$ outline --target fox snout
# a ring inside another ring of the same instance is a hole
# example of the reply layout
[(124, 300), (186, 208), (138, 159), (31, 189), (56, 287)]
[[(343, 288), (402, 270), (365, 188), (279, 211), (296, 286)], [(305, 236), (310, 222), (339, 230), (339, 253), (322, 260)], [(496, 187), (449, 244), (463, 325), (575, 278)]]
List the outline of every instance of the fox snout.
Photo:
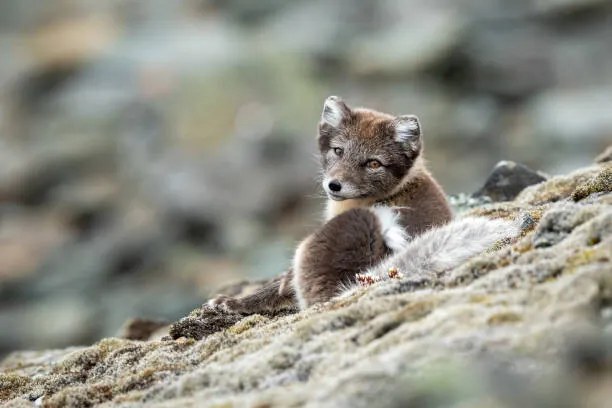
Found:
[(342, 188), (342, 185), (338, 180), (334, 179), (328, 183), (328, 188), (333, 192), (340, 192)]
[(322, 185), (324, 190), (327, 194), (329, 198), (338, 201), (346, 199), (355, 198), (360, 195), (358, 190), (355, 184), (347, 180), (337, 177), (326, 177), (323, 181)]

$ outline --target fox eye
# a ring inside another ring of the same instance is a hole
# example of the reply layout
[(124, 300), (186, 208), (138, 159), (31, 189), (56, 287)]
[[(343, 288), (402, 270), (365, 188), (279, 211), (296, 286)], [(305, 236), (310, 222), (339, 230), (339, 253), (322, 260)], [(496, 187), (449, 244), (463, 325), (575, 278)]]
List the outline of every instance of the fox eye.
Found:
[(344, 151), (343, 150), (342, 148), (336, 147), (337, 148), (333, 148), (333, 150), (334, 154), (335, 154), (340, 157), (342, 156)]
[(373, 159), (374, 160), (369, 160), (366, 164), (366, 166), (370, 169), (377, 169), (381, 167), (382, 165), (382, 164), (379, 160)]

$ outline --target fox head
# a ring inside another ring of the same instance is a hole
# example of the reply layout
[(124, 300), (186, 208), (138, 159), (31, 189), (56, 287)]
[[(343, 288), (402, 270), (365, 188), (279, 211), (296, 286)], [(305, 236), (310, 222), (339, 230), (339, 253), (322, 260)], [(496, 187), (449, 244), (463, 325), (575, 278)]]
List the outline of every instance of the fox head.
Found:
[(323, 174), (323, 188), (330, 199), (338, 201), (349, 199), (379, 199), (392, 195), (405, 179), (422, 151), (421, 126), (417, 117), (413, 115), (394, 116), (363, 108), (352, 109), (338, 97), (330, 96), (325, 101), (318, 129), (318, 138)]

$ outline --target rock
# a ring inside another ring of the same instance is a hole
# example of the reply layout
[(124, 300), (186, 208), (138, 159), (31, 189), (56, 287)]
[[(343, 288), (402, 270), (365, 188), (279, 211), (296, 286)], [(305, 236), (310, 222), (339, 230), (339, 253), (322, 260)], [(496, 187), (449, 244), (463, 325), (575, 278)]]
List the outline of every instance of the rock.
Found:
[(32, 205), (44, 203), (48, 200), (53, 190), (65, 182), (76, 179), (108, 167), (112, 143), (107, 140), (95, 140), (85, 137), (63, 136), (24, 146), (20, 146), (15, 143), (7, 143), (4, 147), (0, 142), (0, 148), (6, 148), (0, 155), (0, 202), (15, 202)]
[[(259, 31), (257, 39), (268, 48), (286, 52), (304, 53), (322, 57), (323, 56), (333, 57), (340, 53), (344, 44), (342, 32), (351, 31), (349, 19), (343, 18), (347, 13), (355, 12), (348, 7), (346, 2), (336, 2), (330, 3), (323, 0), (315, 1), (291, 3), (277, 11), (275, 17), (269, 20)], [(286, 32), (291, 32), (292, 36), (285, 36)]]
[(538, 12), (546, 14), (559, 15), (570, 15), (581, 11), (604, 10), (608, 3), (604, 0), (538, 0), (533, 3), (534, 9)]
[(275, 13), (280, 9), (281, 9), (288, 4), (281, 0), (267, 0), (255, 2), (245, 2), (238, 0), (223, 1), (219, 0), (208, 0), (202, 3), (206, 6), (218, 7), (225, 11), (228, 15), (245, 23), (250, 24), (256, 23)]
[[(529, 111), (529, 118), (537, 135), (552, 140), (567, 142), (580, 139), (582, 149), (588, 144), (606, 143), (612, 133), (612, 119), (607, 113), (605, 107), (612, 104), (612, 93), (608, 87), (594, 87), (592, 88), (582, 88), (578, 90), (552, 90), (543, 93), (532, 101)], [(560, 121), (559, 118), (566, 118)]]
[(541, 219), (533, 237), (533, 244), (535, 248), (550, 247), (557, 244), (568, 236), (573, 230), (577, 226), (582, 224), (586, 221), (595, 216), (597, 212), (580, 206), (568, 204), (548, 211), (545, 216)]
[(62, 185), (52, 191), (50, 195), (51, 206), (57, 209), (71, 229), (81, 235), (81, 237), (94, 235), (111, 223), (113, 214), (117, 209), (117, 203), (119, 199), (119, 183), (109, 175), (97, 175)]
[(231, 327), (242, 319), (244, 315), (233, 313), (228, 313), (221, 310), (204, 305), (199, 309), (193, 312), (188, 316), (175, 323), (170, 327), (169, 334), (174, 339), (184, 337), (198, 340), (212, 334)]
[(452, 8), (427, 5), (420, 7), (407, 7), (403, 2), (383, 2), (387, 6), (381, 13), (383, 22), (380, 29), (355, 40), (347, 53), (348, 57), (348, 68), (353, 72), (360, 75), (378, 76), (409, 76), (425, 69), (445, 58), (454, 47), (460, 43), (466, 28), (466, 22), (464, 17)]
[(5, 329), (0, 340), (0, 352), (3, 353), (16, 347), (23, 347), (23, 339), (27, 339), (28, 348), (37, 349), (44, 347), (65, 347), (67, 338), (74, 339), (74, 343), (82, 343), (92, 341), (92, 327), (96, 325), (95, 304), (77, 294), (60, 296), (53, 298), (48, 298), (36, 303), (18, 306), (4, 305), (0, 314), (0, 323)]
[[(544, 182), (527, 187), (516, 197), (515, 201), (522, 204), (533, 205), (538, 205), (570, 199), (576, 192), (579, 186), (585, 186), (593, 180), (597, 178), (599, 174), (608, 172), (606, 164), (602, 166), (593, 166), (580, 169), (565, 176), (557, 176)], [(606, 184), (601, 184), (597, 183), (597, 186), (603, 186)]]
[(73, 239), (71, 232), (62, 222), (61, 217), (56, 213), (50, 212), (46, 214), (30, 214), (10, 208), (0, 207), (0, 288), (3, 281), (18, 279), (35, 272), (46, 258)]
[(532, 170), (521, 164), (509, 161), (502, 161), (497, 164), (492, 171), (485, 182), (484, 186), (473, 195), (479, 197), (484, 196), (488, 197), (494, 201), (508, 201), (513, 199), (525, 188), (531, 185), (539, 183), (547, 179), (543, 174)]
[(459, 194), (450, 196), (449, 201), (452, 207), (456, 213), (461, 213), (472, 208), (478, 207), (488, 203), (492, 202), (491, 198), (485, 195), (480, 195), (478, 196), (461, 193)]
[(522, 25), (515, 22), (513, 24), (501, 25), (476, 24), (461, 50), (465, 63), (469, 67), (466, 74), (469, 78), (469, 84), (479, 91), (493, 94), (503, 99), (520, 99), (538, 92), (552, 85), (553, 64), (551, 52), (552, 38), (548, 32), (538, 26), (530, 25)]
[(597, 191), (575, 202), (572, 197), (588, 181), (604, 179), (609, 167), (604, 163), (550, 179), (524, 189), (513, 201), (479, 204), (463, 214), (521, 219), (522, 236), (511, 242), (503, 242), (456, 268), (422, 282), (389, 280), (297, 313), (268, 316), (259, 315), (243, 316), (204, 306), (171, 325), (170, 336), (160, 340), (136, 341), (109, 338), (87, 347), (31, 353), (15, 353), (0, 363), (1, 402), (19, 406), (41, 398), (45, 406), (123, 405), (156, 407), (191, 404), (210, 406), (238, 405), (279, 406), (412, 406), (431, 400), (443, 406), (470, 405), (477, 401), (510, 406), (581, 406), (587, 401), (595, 407), (604, 407), (612, 397), (609, 384), (612, 367), (610, 363), (609, 306), (612, 299), (612, 196), (610, 190), (594, 187)]
[(51, 19), (47, 24), (43, 24), (37, 27), (25, 43), (28, 51), (37, 69), (55, 69), (59, 67), (73, 66), (82, 64), (93, 59), (109, 49), (110, 45), (115, 41), (117, 34), (116, 26), (110, 18), (105, 18), (100, 15), (76, 15), (61, 19)]
[(603, 168), (596, 176), (584, 183), (578, 185), (572, 194), (572, 199), (575, 201), (579, 201), (588, 197), (593, 194), (604, 194), (612, 191), (612, 166), (607, 162), (603, 162), (605, 163)]

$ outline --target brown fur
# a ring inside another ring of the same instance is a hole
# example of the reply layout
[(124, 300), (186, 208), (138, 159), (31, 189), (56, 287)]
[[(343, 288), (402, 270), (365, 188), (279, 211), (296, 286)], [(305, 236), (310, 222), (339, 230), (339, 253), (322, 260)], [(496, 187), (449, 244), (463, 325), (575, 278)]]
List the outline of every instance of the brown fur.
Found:
[(287, 272), (265, 284), (259, 289), (252, 294), (238, 298), (223, 295), (219, 295), (212, 300), (212, 305), (224, 305), (225, 308), (237, 313), (249, 313), (273, 311), (288, 309), (294, 309), (296, 305), (292, 284), (287, 284), (293, 280), (293, 270), (289, 269)]
[(401, 207), (401, 222), (410, 236), (419, 235), (432, 227), (447, 224), (452, 218), (452, 212), (442, 188), (419, 160), (411, 171), (410, 176), (399, 189), (388, 197), (384, 197), (378, 200), (352, 199), (340, 201), (329, 200), (327, 206), (327, 218), (330, 219), (346, 211), (357, 208), (366, 208), (375, 205), (381, 205), (393, 207)]
[(342, 284), (350, 284), (354, 282), (356, 274), (379, 262), (392, 252), (385, 244), (377, 216), (371, 211), (364, 209), (354, 209), (338, 216), (326, 223), (321, 228), (304, 240), (296, 252), (296, 258), (294, 266), (294, 288), (297, 298), (302, 309), (318, 302), (326, 301), (338, 294)]
[[(227, 309), (254, 312), (269, 310), (296, 301), (295, 296), (304, 293), (304, 304), (327, 300), (337, 293), (339, 283), (353, 279), (356, 273), (370, 265), (377, 256), (370, 254), (370, 244), (381, 240), (367, 241), (364, 237), (373, 237), (380, 233), (372, 219), (375, 215), (367, 211), (348, 211), (378, 205), (401, 207), (401, 224), (411, 236), (417, 236), (432, 227), (445, 224), (452, 219), (452, 212), (442, 189), (426, 168), (422, 156), (423, 147), (420, 122), (413, 116), (395, 116), (363, 108), (352, 109), (337, 97), (331, 97), (326, 100), (319, 128), (318, 142), (321, 155), (321, 163), (325, 177), (324, 186), (329, 196), (326, 212), (327, 224), (304, 241), (298, 248), (296, 259), (305, 275), (296, 277), (292, 268), (279, 278), (273, 280), (253, 295), (237, 298), (219, 297), (211, 301), (213, 305), (224, 305)], [(329, 180), (338, 180), (344, 189), (336, 194), (325, 187)], [(373, 159), (380, 161), (383, 167), (373, 170), (368, 168), (367, 163)], [(340, 156), (336, 154), (334, 148), (341, 148), (344, 153)], [(401, 137), (399, 129), (409, 129)], [(355, 256), (364, 251), (365, 256)], [(413, 126), (400, 128), (408, 124)]]
[(436, 226), (444, 225), (452, 220), (452, 212), (445, 195), (441, 187), (424, 166), (420, 166), (413, 170), (413, 174), (400, 191), (391, 197), (378, 201), (377, 204), (391, 206), (403, 207), (400, 211), (402, 218), (401, 222), (411, 236), (419, 235), (429, 229)]
[[(421, 125), (415, 116), (402, 116), (396, 117), (369, 109), (362, 108), (352, 109), (339, 99), (333, 97), (328, 99), (324, 109), (337, 110), (343, 115), (339, 124), (330, 123), (323, 118), (319, 126), (319, 145), (321, 156), (321, 164), (325, 175), (324, 187), (330, 196), (328, 203), (326, 216), (328, 220), (343, 212), (354, 208), (367, 207), (377, 204), (404, 207), (404, 224), (412, 235), (420, 234), (430, 227), (444, 224), (451, 220), (452, 213), (442, 189), (424, 165)], [(409, 121), (416, 128), (402, 141), (398, 141), (398, 125), (403, 121)], [(330, 180), (336, 180), (349, 187), (346, 193), (341, 190), (336, 197), (325, 185)], [(378, 159), (384, 165), (378, 171), (371, 171), (364, 165), (370, 159)], [(336, 146), (343, 149), (343, 154), (340, 158), (333, 150)]]

